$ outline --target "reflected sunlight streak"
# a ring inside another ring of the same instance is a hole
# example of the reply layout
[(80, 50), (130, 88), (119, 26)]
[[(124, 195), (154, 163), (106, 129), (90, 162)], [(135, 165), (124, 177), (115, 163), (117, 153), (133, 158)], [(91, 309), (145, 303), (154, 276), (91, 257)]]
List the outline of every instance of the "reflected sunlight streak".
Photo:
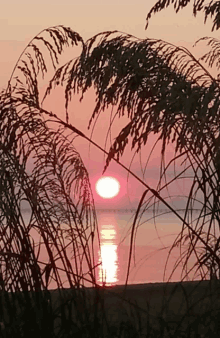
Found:
[(116, 240), (116, 231), (113, 225), (109, 224), (111, 225), (104, 225), (102, 226), (101, 235), (101, 248), (100, 257), (99, 257), (102, 262), (102, 268), (100, 268), (99, 273), (99, 282), (103, 283), (103, 281), (105, 285), (115, 285), (118, 280), (118, 275), (117, 277), (118, 269), (118, 258)]

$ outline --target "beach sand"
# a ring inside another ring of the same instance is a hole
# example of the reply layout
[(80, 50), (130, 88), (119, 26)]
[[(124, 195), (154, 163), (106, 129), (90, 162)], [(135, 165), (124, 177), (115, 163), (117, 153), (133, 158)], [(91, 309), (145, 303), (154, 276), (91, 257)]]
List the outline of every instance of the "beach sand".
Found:
[[(67, 303), (72, 304), (72, 315), (76, 321), (77, 316), (85, 314), (85, 306), (91, 317), (94, 315), (96, 307), (99, 318), (103, 318), (105, 313), (109, 324), (116, 327), (122, 321), (126, 322), (131, 321), (138, 323), (138, 318), (142, 320), (143, 332), (147, 333), (147, 328), (148, 322), (154, 328), (159, 330), (161, 323), (173, 323), (174, 327), (184, 317), (182, 324), (184, 330), (194, 320), (199, 317), (206, 318), (206, 314), (220, 308), (220, 280), (214, 280), (211, 281), (175, 282), (167, 283), (152, 283), (131, 285), (127, 285), (126, 291), (124, 285), (117, 285), (112, 287), (98, 288), (83, 288), (79, 290), (75, 289), (50, 290), (52, 305), (54, 310), (58, 309), (62, 301)], [(201, 331), (204, 332), (204, 329), (201, 325)], [(59, 318), (56, 324), (59, 325)], [(205, 324), (204, 319), (201, 321)]]
[[(119, 285), (111, 287), (101, 288), (98, 290), (98, 294), (103, 303), (103, 308), (98, 309), (101, 316), (105, 311), (109, 324), (116, 325), (122, 321), (128, 321), (131, 319), (138, 322), (138, 314), (140, 315), (143, 325), (147, 326), (147, 319), (149, 319), (149, 323), (157, 330), (162, 320), (172, 323), (178, 323), (185, 316), (182, 326), (187, 328), (188, 324), (199, 317), (205, 318), (207, 314), (220, 308), (220, 281), (214, 280), (212, 281), (175, 282), (169, 283), (156, 283), (129, 285), (125, 288), (123, 285)], [(95, 290), (91, 288), (85, 288), (86, 298), (90, 304), (92, 312), (94, 304), (97, 300)], [(51, 290), (51, 297), (55, 308), (59, 303), (59, 299), (57, 290)], [(62, 289), (63, 297), (67, 300), (72, 298), (75, 291), (68, 289)], [(83, 311), (82, 302), (79, 306), (78, 311)], [(144, 333), (147, 330), (145, 326)]]

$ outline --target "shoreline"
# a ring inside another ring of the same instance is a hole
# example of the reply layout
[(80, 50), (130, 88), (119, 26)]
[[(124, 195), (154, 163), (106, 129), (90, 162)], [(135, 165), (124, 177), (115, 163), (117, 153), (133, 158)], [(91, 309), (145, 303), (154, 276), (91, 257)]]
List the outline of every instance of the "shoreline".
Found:
[(72, 289), (68, 288), (64, 289), (57, 289), (49, 290), (54, 305), (59, 303), (58, 296), (60, 290), (63, 298), (66, 301), (70, 300), (75, 295), (81, 292), (88, 298), (93, 305), (98, 291), (99, 298), (104, 302), (104, 306), (110, 317), (114, 318), (116, 320), (118, 316), (118, 310), (122, 308), (125, 313), (130, 305), (135, 308), (139, 308), (144, 313), (149, 312), (154, 318), (161, 314), (161, 311), (165, 310), (165, 317), (181, 316), (187, 311), (197, 316), (211, 308), (213, 309), (220, 308), (220, 280), (205, 280), (201, 281), (197, 281), (172, 282), (166, 283), (154, 283), (128, 284), (125, 290), (125, 285), (119, 285), (95, 288), (93, 287), (87, 287), (79, 289)]
[[(98, 295), (102, 305), (99, 312), (102, 317), (103, 309), (110, 324), (116, 326), (121, 322), (125, 322), (140, 318), (142, 323), (146, 324), (146, 317), (149, 321), (150, 325), (156, 329), (161, 325), (161, 320), (167, 323), (169, 322), (176, 323), (181, 322), (184, 317), (184, 324), (186, 328), (192, 320), (205, 314), (220, 308), (220, 280), (192, 281), (163, 283), (151, 283), (133, 284), (127, 285), (125, 294), (124, 291), (124, 285), (118, 285), (111, 287), (98, 288)], [(96, 289), (92, 288), (85, 288), (85, 295), (92, 310), (97, 299)], [(62, 291), (65, 301), (71, 300), (71, 297), (74, 297), (74, 291), (70, 289), (63, 289)], [(51, 297), (55, 304), (55, 299), (59, 305), (57, 288), (56, 290), (51, 291)], [(84, 310), (79, 304), (79, 312)]]
[[(52, 308), (54, 313), (59, 313), (60, 309), (64, 306), (71, 310), (71, 315), (74, 322), (77, 321), (77, 314), (88, 313), (92, 322), (95, 313), (102, 322), (104, 315), (110, 326), (116, 327), (123, 322), (136, 324), (140, 319), (143, 326), (143, 333), (146, 333), (148, 329), (146, 325), (150, 324), (156, 331), (161, 325), (161, 321), (164, 323), (172, 323), (176, 325), (180, 322), (184, 331), (192, 321), (213, 311), (220, 310), (220, 280), (197, 280), (195, 281), (187, 281), (181, 282), (128, 284), (125, 291), (125, 285), (119, 285), (95, 288), (93, 287), (87, 287), (78, 289), (74, 288), (55, 289), (49, 290)], [(29, 291), (35, 304), (38, 297), (33, 297), (33, 293), (36, 296), (36, 292)], [(55, 319), (55, 326), (59, 327), (60, 318)], [(18, 294), (18, 296), (23, 292), (17, 292), (13, 298), (13, 302)]]

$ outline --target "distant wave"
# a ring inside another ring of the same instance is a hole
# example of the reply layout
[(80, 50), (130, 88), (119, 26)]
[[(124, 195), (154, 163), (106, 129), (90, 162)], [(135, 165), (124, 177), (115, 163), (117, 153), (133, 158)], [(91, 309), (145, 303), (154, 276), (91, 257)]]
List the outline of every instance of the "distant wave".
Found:
[[(96, 209), (96, 212), (99, 213), (132, 213), (132, 214), (136, 212), (137, 209), (133, 208), (134, 209), (128, 209), (123, 208), (119, 209), (109, 209), (105, 208), (107, 209)], [(168, 209), (155, 209), (156, 213), (164, 213), (168, 212), (171, 213), (173, 212)], [(150, 213), (154, 211), (152, 208), (151, 209), (147, 209), (144, 213)], [(32, 211), (29, 209), (22, 209), (22, 212), (27, 213)], [(186, 210), (184, 209), (176, 209), (177, 212), (183, 212)], [(197, 212), (202, 211), (199, 209), (189, 209), (195, 212)], [(143, 212), (141, 209), (140, 213)]]
[[(96, 209), (96, 212), (99, 213), (135, 213), (136, 211), (136, 209)], [(163, 213), (167, 212), (171, 213), (173, 212), (168, 209), (156, 209), (156, 213)], [(149, 209), (145, 211), (144, 212), (144, 213), (149, 213), (154, 211), (153, 209)], [(185, 212), (185, 209), (178, 209), (175, 211), (180, 212)], [(198, 212), (201, 210), (199, 209), (194, 209), (191, 211)], [(139, 213), (143, 212), (144, 211), (142, 211)]]

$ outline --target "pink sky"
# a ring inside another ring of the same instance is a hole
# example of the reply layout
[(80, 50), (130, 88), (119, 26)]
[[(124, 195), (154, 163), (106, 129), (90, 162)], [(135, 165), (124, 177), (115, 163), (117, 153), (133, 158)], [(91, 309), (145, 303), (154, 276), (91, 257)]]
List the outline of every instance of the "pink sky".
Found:
[[(29, 41), (42, 30), (54, 25), (64, 25), (70, 27), (81, 35), (85, 40), (100, 32), (108, 30), (117, 30), (128, 33), (140, 38), (158, 38), (187, 48), (198, 57), (206, 51), (201, 48), (196, 49), (192, 47), (196, 40), (204, 36), (218, 37), (218, 32), (211, 32), (212, 22), (208, 21), (204, 26), (202, 13), (198, 14), (197, 18), (193, 18), (191, 6), (190, 6), (176, 14), (171, 7), (152, 17), (147, 31), (145, 30), (146, 16), (156, 0), (113, 0), (109, 1), (97, 0), (85, 0), (81, 1), (67, 0), (40, 0), (36, 1), (20, 0), (8, 0), (1, 3), (0, 20), (0, 89), (5, 87), (17, 60)], [(102, 153), (92, 146), (88, 157), (89, 148), (87, 142), (78, 138), (75, 144), (81, 155), (89, 172), (97, 208), (131, 208), (136, 206), (144, 190), (143, 186), (132, 177), (127, 187), (127, 173), (116, 164), (112, 162), (106, 174), (116, 177), (120, 182), (121, 190), (118, 196), (111, 200), (103, 200), (95, 193), (95, 183), (101, 175), (104, 165), (104, 158)], [(86, 96), (84, 101), (80, 105), (77, 96), (70, 105), (70, 122), (83, 132), (89, 136), (91, 131), (86, 130), (94, 105), (94, 98), (91, 90)], [(95, 128), (94, 135), (94, 141), (104, 147), (106, 134), (109, 122), (109, 111), (107, 111), (101, 117)], [(146, 173), (146, 182), (154, 188), (156, 187), (158, 174), (158, 149), (153, 154)], [(45, 102), (45, 107), (64, 117), (64, 101), (59, 90)], [(182, 195), (187, 188), (187, 182), (178, 182), (172, 189), (172, 193)], [(137, 176), (141, 177), (139, 158), (137, 155), (131, 168)], [(126, 118), (116, 122), (118, 127), (113, 130), (113, 139), (126, 122)], [(129, 166), (132, 154), (128, 150), (123, 158), (123, 164)], [(142, 153), (143, 161), (154, 141), (153, 137)], [(146, 228), (147, 234), (139, 233), (144, 241), (141, 253), (146, 245), (145, 238), (149, 237), (149, 229)], [(74, 56), (67, 50), (63, 59), (69, 60)], [(155, 260), (159, 265), (159, 259), (155, 258), (150, 264), (155, 268)], [(167, 160), (172, 157), (172, 146), (170, 152), (166, 154)], [(161, 262), (167, 256), (162, 254)], [(169, 224), (170, 233), (173, 225)], [(160, 263), (162, 270), (165, 264)], [(164, 233), (169, 230), (165, 227)]]
[[(10, 0), (1, 4), (0, 23), (0, 48), (1, 52), (0, 59), (0, 89), (6, 85), (17, 59), (30, 40), (44, 28), (61, 24), (70, 27), (81, 35), (85, 40), (97, 33), (108, 30), (117, 30), (135, 35), (140, 38), (159, 38), (188, 48), (198, 56), (204, 51), (200, 48), (192, 48), (193, 43), (199, 38), (207, 35), (218, 37), (218, 32), (211, 33), (212, 22), (203, 25), (203, 14), (199, 14), (196, 19), (192, 15), (192, 11), (190, 6), (176, 14), (171, 7), (152, 17), (148, 30), (145, 30), (145, 19), (148, 12), (154, 4), (155, 0), (145, 0), (129, 1), (125, 0), (109, 1), (92, 1), (86, 0), (78, 2), (67, 0), (38, 0), (37, 2)], [(122, 188), (119, 196), (110, 202), (112, 207), (118, 206), (123, 207), (135, 206), (143, 193), (144, 189), (135, 179), (131, 179), (127, 191), (125, 171), (113, 162), (105, 174), (114, 176), (119, 180)], [(88, 142), (78, 138), (76, 144), (89, 171), (97, 207), (106, 207), (106, 200), (101, 200), (95, 192), (95, 182), (100, 177), (104, 164), (103, 153), (91, 146), (89, 159), (88, 154)], [(76, 97), (70, 106), (70, 122), (89, 136), (91, 132), (86, 129), (94, 104), (92, 91), (90, 91), (81, 105)], [(109, 113), (105, 112), (96, 125), (93, 139), (103, 147), (105, 143), (105, 135), (109, 122)], [(158, 166), (158, 153), (154, 152), (146, 174), (147, 183), (154, 188), (157, 182)], [(58, 92), (44, 103), (47, 108), (53, 110), (60, 116), (64, 116), (63, 102), (62, 95)], [(139, 160), (137, 155), (131, 168), (137, 175), (141, 176)], [(117, 122), (117, 129), (113, 129), (113, 138), (126, 122), (126, 117), (122, 120)], [(123, 159), (123, 164), (129, 165), (132, 155), (128, 149)], [(68, 50), (63, 58), (67, 60), (73, 57)], [(173, 193), (180, 193), (182, 188), (175, 187)], [(146, 158), (146, 154), (149, 144), (141, 155)], [(169, 153), (168, 158), (172, 153), (172, 147)], [(149, 142), (153, 145), (153, 138)], [(132, 204), (128, 201), (128, 194)]]

